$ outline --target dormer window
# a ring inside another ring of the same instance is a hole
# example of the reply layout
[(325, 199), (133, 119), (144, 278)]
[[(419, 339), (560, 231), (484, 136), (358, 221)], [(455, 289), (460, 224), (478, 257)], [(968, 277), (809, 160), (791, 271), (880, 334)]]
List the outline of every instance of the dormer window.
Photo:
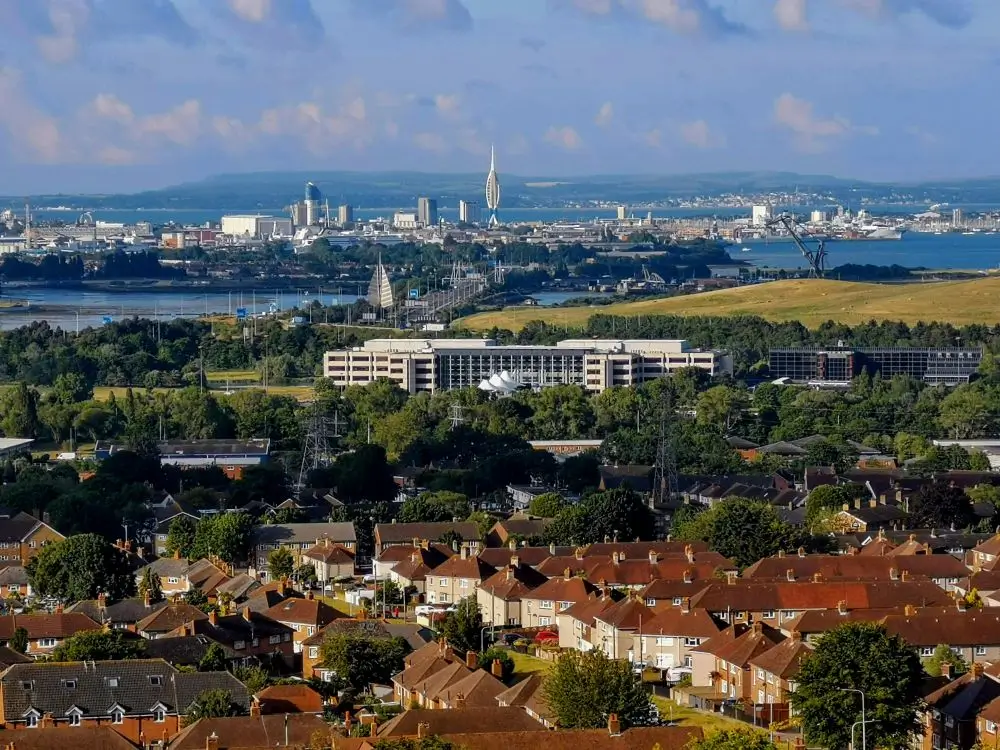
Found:
[(119, 725), (123, 723), (124, 717), (124, 713), (119, 708), (111, 712), (111, 723)]
[(161, 707), (157, 707), (153, 712), (154, 722), (159, 723), (164, 723), (166, 716), (165, 710)]
[(119, 687), (119, 677), (109, 677), (108, 680), (108, 686), (111, 688), (115, 688)]
[(64, 681), (64, 687), (67, 689), (74, 690), (77, 686), (77, 679), (68, 679)]
[(66, 715), (67, 717), (68, 725), (72, 727), (77, 727), (81, 726), (82, 710), (75, 706), (73, 706), (68, 710)]
[(26, 691), (30, 691), (31, 690), (33, 685), (32, 681), (22, 681), (20, 684), (22, 689)]
[(162, 686), (162, 676), (158, 675), (149, 675), (149, 681), (150, 685), (155, 686)]
[(23, 715), (25, 722), (25, 727), (34, 729), (38, 727), (38, 721), (40, 717), (40, 713), (34, 708), (29, 708)]

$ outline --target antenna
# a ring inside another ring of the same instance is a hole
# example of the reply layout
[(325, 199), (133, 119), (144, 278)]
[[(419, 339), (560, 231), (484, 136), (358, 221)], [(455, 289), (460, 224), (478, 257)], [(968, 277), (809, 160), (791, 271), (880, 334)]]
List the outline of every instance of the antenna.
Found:
[(30, 249), (31, 245), (31, 221), (30, 202), (26, 201), (25, 206), (25, 250)]
[(450, 420), (452, 429), (455, 429), (464, 423), (463, 410), (463, 406), (457, 401), (451, 405), (450, 409), (451, 415)]

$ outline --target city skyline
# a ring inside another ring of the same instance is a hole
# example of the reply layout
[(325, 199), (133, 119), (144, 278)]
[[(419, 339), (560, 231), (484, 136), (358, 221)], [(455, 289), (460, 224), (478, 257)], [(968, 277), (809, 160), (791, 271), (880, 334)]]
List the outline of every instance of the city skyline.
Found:
[(0, 115), (0, 149), (10, 192), (128, 192), (241, 171), (316, 170), (479, 172), (495, 142), (506, 174), (551, 175), (789, 171), (885, 181), (997, 175), (977, 144), (990, 144), (991, 102), (982, 96), (999, 61), (993, 52), (1000, 6), (987, 0), (603, 0), (127, 0), (8, 0), (11, 47), (0, 64), (0, 88), (8, 105)]

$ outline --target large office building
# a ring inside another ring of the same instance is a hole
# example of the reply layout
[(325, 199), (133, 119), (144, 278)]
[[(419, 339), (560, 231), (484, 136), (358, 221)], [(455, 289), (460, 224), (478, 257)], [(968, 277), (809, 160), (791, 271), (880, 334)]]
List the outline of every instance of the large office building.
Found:
[(292, 219), (261, 215), (229, 215), (221, 217), (221, 232), (232, 237), (250, 239), (266, 239), (272, 237), (291, 237), (293, 233)]
[(419, 223), (426, 227), (436, 226), (438, 222), (438, 213), (437, 200), (421, 196), (418, 200), (417, 214)]
[(713, 374), (732, 371), (732, 359), (725, 353), (692, 349), (684, 340), (565, 340), (554, 345), (504, 346), (490, 339), (374, 339), (357, 348), (326, 352), (323, 373), (338, 386), (363, 385), (382, 379), (389, 379), (410, 393), (429, 392), (475, 387), (491, 392), (504, 393), (523, 388), (537, 388), (573, 383), (595, 392), (614, 386), (631, 386), (662, 377), (682, 368), (699, 367)]
[(459, 221), (463, 223), (472, 224), (479, 224), (481, 220), (481, 211), (480, 204), (476, 201), (461, 200), (459, 203)]
[(846, 383), (862, 373), (879, 374), (885, 379), (897, 375), (905, 375), (934, 385), (955, 385), (968, 382), (977, 371), (982, 359), (983, 351), (979, 348), (858, 348), (836, 347), (827, 349), (817, 348), (801, 348), (771, 349), (769, 353), (769, 369), (772, 377), (789, 379), (796, 382), (833, 383)]

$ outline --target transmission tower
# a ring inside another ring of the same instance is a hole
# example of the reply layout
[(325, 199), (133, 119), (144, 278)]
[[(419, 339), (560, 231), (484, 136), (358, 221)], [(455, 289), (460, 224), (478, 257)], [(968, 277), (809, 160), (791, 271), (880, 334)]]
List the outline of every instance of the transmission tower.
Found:
[(659, 429), (654, 478), (654, 498), (656, 503), (663, 505), (673, 498), (679, 492), (676, 456), (676, 441), (674, 412), (672, 398), (669, 390), (664, 389), (659, 405)]
[(335, 412), (334, 417), (328, 417), (317, 401), (310, 410), (307, 417), (306, 432), (303, 448), (302, 460), (296, 488), (296, 498), (299, 500), (309, 472), (315, 469), (328, 466), (333, 460), (335, 453), (335, 445), (339, 437), (340, 420), (339, 412)]
[(450, 416), (451, 428), (454, 429), (458, 428), (465, 420), (463, 414), (463, 406), (458, 402), (454, 402), (450, 408)]

